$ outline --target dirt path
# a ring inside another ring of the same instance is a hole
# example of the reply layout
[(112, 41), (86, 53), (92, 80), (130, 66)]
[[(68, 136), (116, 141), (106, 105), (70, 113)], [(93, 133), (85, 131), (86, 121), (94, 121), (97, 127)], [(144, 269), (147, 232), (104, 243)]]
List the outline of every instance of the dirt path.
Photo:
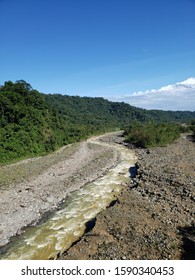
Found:
[(86, 141), (61, 148), (60, 150), (47, 156), (27, 160), (11, 165), (0, 167), (0, 176), (1, 174), (0, 184), (0, 247), (8, 243), (10, 237), (22, 232), (22, 228), (30, 224), (35, 223), (46, 213), (53, 210), (58, 207), (59, 203), (64, 200), (68, 193), (77, 189), (101, 176), (110, 168), (117, 163), (117, 152), (111, 148), (96, 144), (90, 141)]
[(98, 214), (94, 228), (89, 232), (75, 245), (68, 250), (60, 259), (163, 259), (195, 259), (195, 222), (194, 218), (195, 210), (195, 143), (189, 141), (187, 137), (182, 137), (173, 144), (167, 146), (148, 150), (140, 149), (134, 149), (138, 157), (138, 174), (136, 178), (138, 185), (134, 188), (133, 183), (122, 193), (118, 199), (118, 203)]

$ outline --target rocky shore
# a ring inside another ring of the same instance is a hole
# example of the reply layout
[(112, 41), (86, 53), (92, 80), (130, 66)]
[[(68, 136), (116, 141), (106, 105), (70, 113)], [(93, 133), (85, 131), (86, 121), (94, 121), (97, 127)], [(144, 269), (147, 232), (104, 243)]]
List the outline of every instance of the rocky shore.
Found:
[[(194, 218), (195, 206), (195, 144), (187, 135), (182, 135), (180, 139), (169, 145), (163, 147), (148, 149), (134, 149), (138, 157), (137, 168), (137, 176), (121, 194), (112, 206), (98, 214), (96, 218), (92, 223), (94, 227), (83, 236), (79, 241), (60, 257), (60, 259), (157, 259), (195, 259), (195, 222)], [(113, 141), (107, 137), (106, 141)]]
[(118, 158), (117, 152), (112, 148), (106, 147), (96, 144), (89, 140), (63, 147), (58, 151), (49, 155), (37, 158), (28, 159), (17, 163), (0, 167), (0, 247), (6, 245), (12, 236), (19, 235), (23, 232), (23, 228), (29, 225), (35, 224), (47, 213), (56, 209), (69, 193), (102, 176), (108, 169), (117, 164)]
[[(97, 217), (87, 223), (85, 235), (66, 252), (61, 255), (59, 259), (160, 259), (195, 259), (195, 222), (194, 218), (195, 204), (195, 144), (185, 134), (180, 139), (168, 146), (150, 149), (139, 149), (131, 146), (138, 157), (136, 178), (129, 178), (129, 184), (108, 208), (97, 215)], [(9, 241), (10, 237), (22, 233), (23, 227), (29, 224), (36, 224), (46, 212), (55, 210), (68, 193), (103, 175), (110, 167), (116, 165), (119, 159), (117, 153), (113, 148), (105, 147), (101, 142), (125, 144), (120, 132), (104, 136), (99, 139), (100, 145), (87, 141), (64, 147), (56, 152), (44, 157), (30, 159), (14, 164), (0, 167), (0, 246), (4, 246)]]

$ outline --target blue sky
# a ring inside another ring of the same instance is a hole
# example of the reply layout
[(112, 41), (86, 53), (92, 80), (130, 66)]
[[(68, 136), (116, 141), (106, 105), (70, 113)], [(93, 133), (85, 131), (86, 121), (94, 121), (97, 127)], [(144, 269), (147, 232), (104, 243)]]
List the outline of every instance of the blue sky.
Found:
[[(0, 0), (0, 85), (9, 80), (15, 81), (23, 78), (39, 91), (46, 93), (57, 93), (86, 96), (101, 96), (111, 100), (125, 101), (137, 107), (178, 110), (195, 110), (194, 100), (195, 94), (194, 80), (188, 78), (195, 78), (195, 0), (62, 0)], [(179, 88), (185, 80), (190, 91), (181, 91), (180, 102), (171, 86)], [(169, 86), (170, 92), (165, 95), (161, 88)], [(158, 95), (163, 98), (155, 98), (154, 89)]]

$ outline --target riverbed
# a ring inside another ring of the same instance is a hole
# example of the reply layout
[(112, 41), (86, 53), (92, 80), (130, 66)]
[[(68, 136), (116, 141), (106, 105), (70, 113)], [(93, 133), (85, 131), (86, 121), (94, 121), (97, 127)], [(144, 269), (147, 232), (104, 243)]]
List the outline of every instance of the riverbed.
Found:
[[(54, 259), (70, 247), (75, 242), (81, 238), (86, 231), (86, 226), (89, 221), (93, 221), (97, 214), (108, 206), (112, 201), (116, 200), (119, 193), (125, 188), (127, 188), (131, 180), (130, 167), (133, 167), (136, 161), (136, 157), (134, 153), (123, 146), (115, 143), (106, 143), (103, 141), (98, 141), (103, 139), (91, 138), (83, 145), (89, 149), (98, 151), (98, 157), (94, 157), (89, 164), (95, 161), (97, 166), (96, 175), (90, 174), (91, 181), (85, 184), (72, 190), (66, 196), (63, 203), (58, 204), (57, 209), (51, 212), (47, 219), (41, 220), (36, 226), (24, 228), (20, 235), (11, 239), (11, 242), (2, 250), (1, 259)], [(88, 158), (85, 152), (86, 158), (82, 153), (71, 156), (76, 166), (79, 161), (82, 166), (82, 161)], [(102, 155), (109, 154), (109, 162), (104, 160), (106, 157)], [(81, 173), (80, 179), (83, 183), (83, 177)], [(52, 182), (55, 186), (55, 177)], [(79, 180), (78, 174), (75, 180)], [(80, 155), (80, 159), (75, 157)], [(103, 168), (103, 160), (105, 164)]]

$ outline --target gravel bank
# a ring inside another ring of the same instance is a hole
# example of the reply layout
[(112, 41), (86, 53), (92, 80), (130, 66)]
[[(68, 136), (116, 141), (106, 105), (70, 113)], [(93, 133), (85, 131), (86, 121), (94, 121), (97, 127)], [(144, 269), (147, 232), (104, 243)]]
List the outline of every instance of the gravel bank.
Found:
[[(194, 218), (195, 206), (195, 143), (191, 142), (184, 134), (179, 140), (172, 144), (165, 147), (161, 147), (148, 150), (142, 149), (134, 149), (138, 157), (138, 170), (136, 179), (137, 187), (133, 181), (128, 187), (118, 198), (117, 202), (111, 207), (98, 214), (93, 229), (83, 236), (83, 238), (60, 257), (60, 259), (148, 259), (195, 259), (195, 222)], [(107, 139), (108, 143), (112, 139)]]
[(1, 177), (0, 182), (0, 246), (3, 246), (9, 242), (10, 237), (22, 233), (22, 228), (30, 224), (36, 224), (44, 214), (57, 208), (60, 202), (64, 200), (67, 194), (100, 177), (109, 169), (117, 163), (118, 157), (116, 151), (112, 148), (104, 147), (89, 141), (86, 141), (66, 146), (58, 151), (50, 155), (38, 158), (30, 159), (14, 164), (0, 167), (0, 173)]

